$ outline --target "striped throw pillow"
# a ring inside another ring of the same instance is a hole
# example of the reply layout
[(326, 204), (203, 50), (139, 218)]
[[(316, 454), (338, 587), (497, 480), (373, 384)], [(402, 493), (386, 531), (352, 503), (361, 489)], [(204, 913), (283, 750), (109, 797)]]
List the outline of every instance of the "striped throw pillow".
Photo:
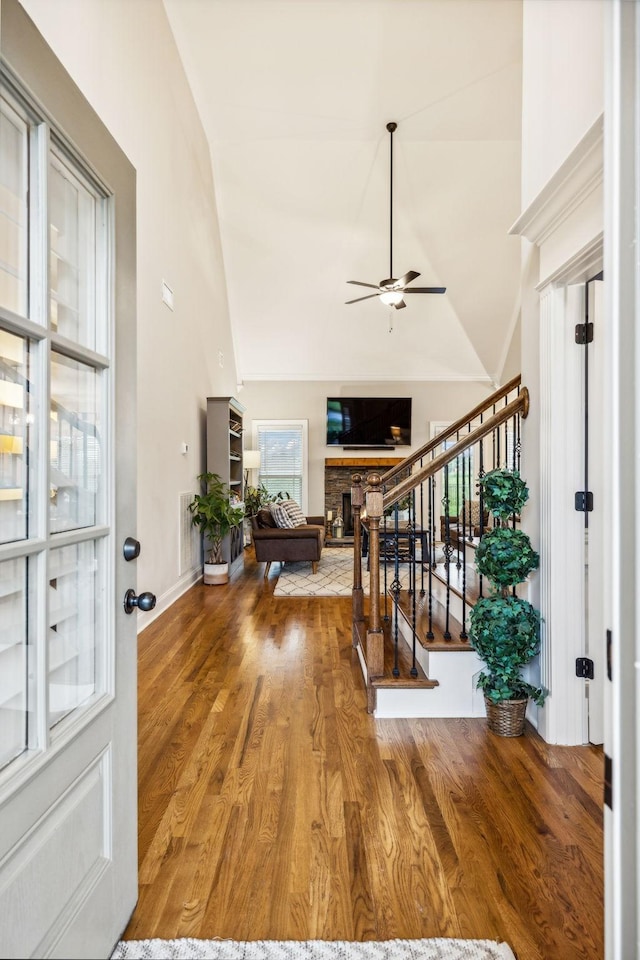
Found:
[(300, 526), (306, 524), (306, 518), (302, 511), (301, 507), (299, 505), (295, 500), (291, 499), (282, 501), (281, 505), (287, 513), (292, 521), (294, 527)]
[(287, 528), (292, 529), (295, 525), (288, 513), (284, 508), (283, 503), (277, 503), (273, 502), (268, 505), (277, 527), (282, 528)]

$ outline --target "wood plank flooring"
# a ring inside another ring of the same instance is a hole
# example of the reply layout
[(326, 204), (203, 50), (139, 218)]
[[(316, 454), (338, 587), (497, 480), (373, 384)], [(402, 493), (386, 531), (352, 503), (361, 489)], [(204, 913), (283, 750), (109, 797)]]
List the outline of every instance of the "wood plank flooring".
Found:
[(499, 738), (488, 732), (485, 720), (375, 720), (368, 713), (359, 663), (351, 644), (349, 598), (273, 598), (279, 566), (274, 563), (267, 581), (248, 547), (244, 567), (227, 586), (195, 586), (139, 635), (139, 901), (123, 938), (163, 937), (378, 940), (443, 936), (507, 940), (520, 960), (602, 960), (603, 922), (602, 750), (592, 747), (569, 748), (546, 745), (529, 726), (524, 738)]

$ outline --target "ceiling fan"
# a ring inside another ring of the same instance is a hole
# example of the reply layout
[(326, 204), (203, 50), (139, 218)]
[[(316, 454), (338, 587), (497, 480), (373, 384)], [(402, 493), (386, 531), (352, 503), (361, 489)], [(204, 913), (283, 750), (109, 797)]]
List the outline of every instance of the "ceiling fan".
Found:
[(406, 286), (421, 275), (412, 269), (399, 278), (393, 277), (393, 150), (393, 134), (397, 127), (397, 123), (390, 122), (386, 126), (390, 136), (390, 249), (389, 278), (381, 280), (378, 284), (367, 283), (354, 280), (347, 281), (348, 283), (374, 289), (375, 293), (356, 298), (345, 302), (348, 304), (357, 302), (377, 296), (384, 304), (400, 309), (406, 306), (404, 299), (405, 294), (442, 294), (446, 293), (446, 287), (412, 287)]

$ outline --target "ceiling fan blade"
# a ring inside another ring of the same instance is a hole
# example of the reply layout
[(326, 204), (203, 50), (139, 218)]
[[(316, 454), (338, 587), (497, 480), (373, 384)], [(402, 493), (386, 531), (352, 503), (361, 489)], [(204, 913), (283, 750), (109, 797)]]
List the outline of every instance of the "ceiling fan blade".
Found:
[(397, 284), (398, 286), (403, 287), (415, 279), (420, 276), (420, 273), (415, 271), (408, 271), (404, 276), (398, 279)]
[(399, 303), (395, 304), (394, 305), (396, 310), (401, 309), (406, 307), (406, 303), (402, 299)]
[(366, 283), (358, 281), (354, 281), (350, 280), (351, 281), (347, 281), (347, 283), (358, 285), (374, 289), (378, 289), (378, 285), (374, 284)]
[(380, 294), (376, 293), (374, 294), (368, 295), (344, 302), (347, 304), (358, 302), (360, 301), (379, 296), (379, 295)]
[(418, 287), (412, 288), (408, 287), (403, 290), (403, 294), (410, 293), (420, 293), (443, 294), (446, 292), (446, 287)]

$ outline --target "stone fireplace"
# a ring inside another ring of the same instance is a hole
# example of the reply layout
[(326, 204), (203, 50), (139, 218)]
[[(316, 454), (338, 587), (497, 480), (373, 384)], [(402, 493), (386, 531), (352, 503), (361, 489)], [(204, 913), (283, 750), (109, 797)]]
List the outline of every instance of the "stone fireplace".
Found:
[(353, 537), (353, 526), (351, 521), (350, 496), (352, 477), (353, 473), (360, 473), (364, 480), (367, 475), (373, 472), (384, 473), (393, 466), (401, 462), (403, 458), (379, 457), (355, 457), (351, 458), (325, 458), (324, 497), (325, 518), (328, 525), (328, 535), (331, 536), (329, 515), (331, 511), (333, 521), (339, 511), (345, 523), (344, 533), (345, 537)]

